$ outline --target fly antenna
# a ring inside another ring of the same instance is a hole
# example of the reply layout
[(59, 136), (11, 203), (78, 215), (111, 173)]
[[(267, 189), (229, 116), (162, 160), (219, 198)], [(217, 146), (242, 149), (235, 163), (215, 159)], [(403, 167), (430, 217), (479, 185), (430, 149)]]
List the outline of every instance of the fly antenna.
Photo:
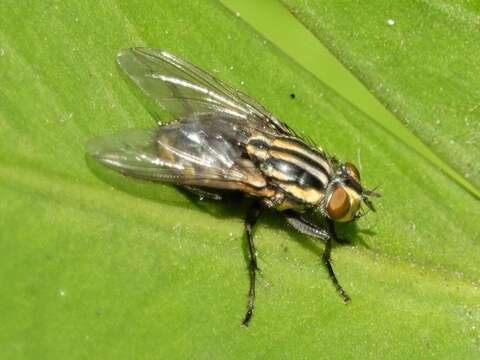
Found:
[(366, 196), (373, 197), (380, 197), (383, 195), (375, 190), (377, 190), (379, 186), (377, 186), (371, 190), (363, 190), (363, 194)]

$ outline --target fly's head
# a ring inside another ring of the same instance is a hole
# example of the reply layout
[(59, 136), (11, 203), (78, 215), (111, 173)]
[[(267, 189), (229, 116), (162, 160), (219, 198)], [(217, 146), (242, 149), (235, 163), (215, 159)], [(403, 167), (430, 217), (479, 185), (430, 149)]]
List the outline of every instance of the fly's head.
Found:
[(342, 222), (346, 222), (354, 220), (364, 215), (361, 206), (362, 202), (366, 205), (369, 210), (376, 211), (369, 197), (379, 197), (380, 194), (372, 190), (367, 190), (362, 187), (359, 170), (351, 163), (347, 162), (342, 164), (338, 164), (337, 170), (328, 185), (326, 190), (324, 199), (321, 205), (321, 211), (329, 218), (335, 221)]

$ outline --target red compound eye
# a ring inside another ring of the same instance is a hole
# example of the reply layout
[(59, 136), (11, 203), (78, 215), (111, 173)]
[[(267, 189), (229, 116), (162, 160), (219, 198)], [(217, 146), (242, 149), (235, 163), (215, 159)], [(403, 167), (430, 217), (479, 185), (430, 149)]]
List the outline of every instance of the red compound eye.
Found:
[(335, 220), (339, 220), (345, 217), (348, 213), (350, 209), (350, 199), (349, 195), (343, 186), (338, 186), (333, 192), (328, 202), (327, 209), (328, 214), (331, 219)]
[(359, 171), (356, 166), (351, 163), (347, 162), (346, 164), (345, 162), (345, 168), (348, 174), (358, 182), (360, 182), (360, 175)]

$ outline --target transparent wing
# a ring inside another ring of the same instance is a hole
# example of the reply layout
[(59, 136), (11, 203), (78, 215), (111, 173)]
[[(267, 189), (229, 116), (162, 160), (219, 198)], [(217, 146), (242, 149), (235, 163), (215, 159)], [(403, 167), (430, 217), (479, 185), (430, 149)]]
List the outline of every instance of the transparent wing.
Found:
[[(238, 141), (232, 139), (239, 136), (238, 129), (234, 130), (227, 120), (216, 122), (214, 129), (211, 121), (203, 121), (197, 118), (193, 120), (176, 122), (169, 125), (151, 129), (132, 129), (111, 136), (94, 138), (87, 143), (87, 152), (94, 158), (105, 165), (126, 175), (149, 180), (175, 183), (179, 185), (200, 186), (229, 189), (240, 189), (246, 185), (256, 187), (261, 187), (265, 185), (264, 179), (252, 163), (242, 157), (243, 150)], [(224, 129), (221, 124), (228, 125)]]
[(157, 129), (129, 129), (120, 133), (109, 136), (97, 137), (90, 140), (87, 144), (87, 153), (95, 159), (108, 167), (127, 175), (150, 180), (173, 180), (176, 174), (180, 173), (184, 169), (181, 165), (167, 159), (162, 159), (159, 155), (156, 143)]
[(187, 117), (197, 113), (215, 113), (232, 117), (248, 122), (258, 129), (292, 136), (291, 130), (284, 124), (274, 117), (252, 98), (220, 81), (192, 64), (169, 53), (158, 49), (140, 48), (123, 49), (117, 56), (117, 61), (119, 65), (133, 82), (154, 102), (155, 106), (163, 111), (167, 111), (177, 119)]

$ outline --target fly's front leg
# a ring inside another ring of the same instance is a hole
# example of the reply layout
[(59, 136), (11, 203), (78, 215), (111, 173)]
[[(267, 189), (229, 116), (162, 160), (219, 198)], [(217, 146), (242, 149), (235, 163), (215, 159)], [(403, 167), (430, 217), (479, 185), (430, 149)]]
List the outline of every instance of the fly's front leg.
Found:
[(329, 276), (335, 287), (338, 293), (342, 298), (345, 304), (349, 302), (350, 298), (340, 284), (335, 274), (330, 260), (332, 239), (338, 240), (337, 238), (333, 221), (328, 220), (328, 230), (322, 229), (305, 219), (299, 214), (293, 211), (285, 211), (284, 214), (288, 223), (298, 231), (304, 234), (323, 240), (325, 243), (325, 247), (322, 260), (328, 272)]
[(330, 236), (326, 242), (324, 252), (322, 258), (322, 260), (327, 269), (329, 276), (333, 283), (338, 293), (342, 298), (345, 304), (350, 303), (350, 298), (343, 288), (340, 284), (334, 272), (330, 259), (332, 238), (336, 240), (337, 238), (335, 229), (334, 222), (328, 219), (328, 225)]
[(286, 211), (284, 211), (285, 218), (290, 225), (298, 231), (303, 234), (317, 238), (327, 242), (330, 237), (329, 231), (320, 228), (316, 225), (303, 218), (299, 213), (289, 210)]
[(254, 305), (255, 299), (255, 292), (256, 272), (258, 269), (257, 262), (256, 251), (253, 239), (253, 227), (257, 221), (261, 213), (261, 207), (260, 203), (256, 202), (250, 208), (247, 213), (245, 220), (245, 229), (247, 237), (250, 260), (249, 266), (250, 282), (247, 305), (247, 308), (244, 320), (242, 322), (243, 325), (247, 326), (253, 314)]

